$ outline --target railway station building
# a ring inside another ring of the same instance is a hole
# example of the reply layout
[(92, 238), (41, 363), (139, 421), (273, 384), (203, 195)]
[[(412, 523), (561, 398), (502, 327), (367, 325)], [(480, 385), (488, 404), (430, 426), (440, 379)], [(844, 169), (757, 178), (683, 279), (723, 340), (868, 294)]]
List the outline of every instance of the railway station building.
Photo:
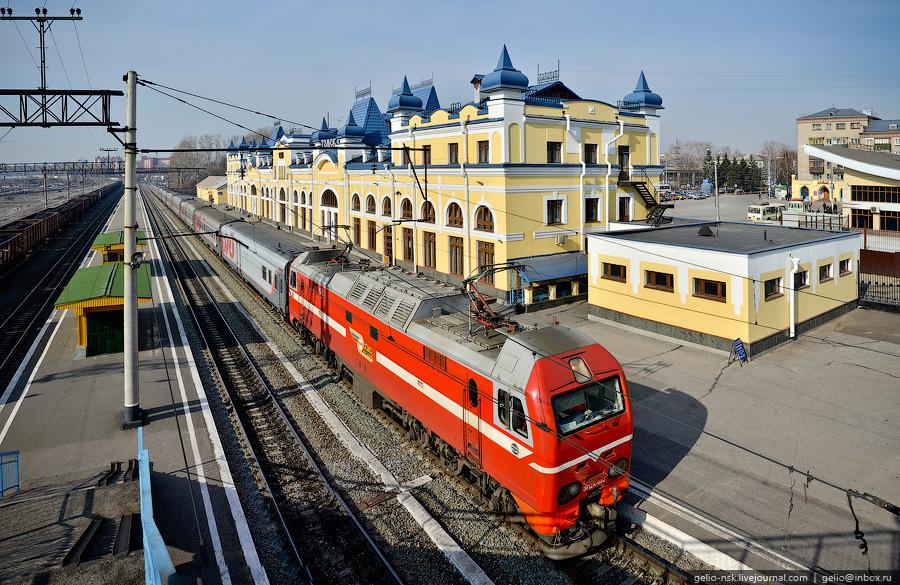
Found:
[[(370, 88), (357, 92), (340, 127), (332, 127), (324, 117), (319, 131), (286, 132), (278, 126), (270, 137), (230, 146), (227, 163), (227, 204), (332, 244), (349, 241), (378, 259), (452, 284), (480, 275), (479, 289), (506, 304), (543, 305), (586, 297), (586, 235), (606, 231), (608, 222), (642, 220), (662, 215), (657, 189), (662, 169), (659, 158), (661, 96), (652, 92), (642, 72), (634, 92), (615, 102), (582, 97), (560, 79), (559, 70), (539, 74), (534, 83), (514, 65), (505, 45), (493, 70), (471, 77), (472, 101), (442, 104), (432, 80), (410, 85), (404, 76), (381, 110)], [(512, 262), (519, 268), (494, 273), (486, 268)]]
[(214, 204), (221, 204), (226, 202), (227, 178), (223, 176), (209, 176), (202, 180), (196, 185), (197, 193), (197, 198), (207, 201)]
[(749, 223), (687, 221), (664, 227), (621, 231), (589, 236), (589, 316), (728, 352), (734, 340), (739, 338), (751, 354), (769, 349), (856, 307), (858, 296), (858, 265), (861, 237), (857, 232), (834, 232)]

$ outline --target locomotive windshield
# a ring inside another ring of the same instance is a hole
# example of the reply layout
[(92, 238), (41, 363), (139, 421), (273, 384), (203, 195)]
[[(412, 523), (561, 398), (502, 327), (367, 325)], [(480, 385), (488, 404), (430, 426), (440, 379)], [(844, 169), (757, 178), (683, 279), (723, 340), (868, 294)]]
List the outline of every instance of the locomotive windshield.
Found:
[(563, 393), (552, 398), (552, 402), (558, 428), (560, 433), (567, 435), (606, 419), (610, 418), (624, 412), (624, 401), (617, 375), (604, 380), (593, 382), (580, 388)]

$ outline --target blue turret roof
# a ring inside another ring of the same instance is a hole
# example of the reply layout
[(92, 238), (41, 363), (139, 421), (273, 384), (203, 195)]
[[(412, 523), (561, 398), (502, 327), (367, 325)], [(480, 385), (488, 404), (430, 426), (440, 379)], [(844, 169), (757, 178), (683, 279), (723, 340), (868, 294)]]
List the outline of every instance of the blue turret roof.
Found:
[(529, 82), (528, 77), (513, 66), (505, 44), (504, 43), (496, 68), (482, 79), (481, 84), (481, 91), (488, 91), (507, 88), (524, 90), (528, 88)]
[(406, 76), (404, 76), (400, 92), (392, 95), (388, 103), (387, 113), (401, 110), (421, 110), (423, 106), (422, 99), (413, 94), (408, 83)]
[(249, 146), (245, 139), (245, 137), (242, 137), (241, 141), (238, 147), (238, 148), (242, 150), (246, 150)]
[(634, 91), (626, 96), (623, 100), (627, 107), (642, 107), (646, 106), (656, 108), (662, 108), (662, 97), (651, 91), (647, 82), (643, 71), (641, 71), (637, 84)]
[(252, 139), (248, 146), (250, 147), (248, 148), (255, 149), (257, 146), (257, 144), (255, 139)]
[(357, 138), (362, 138), (365, 134), (365, 130), (356, 123), (352, 109), (351, 109), (345, 126), (339, 130), (338, 135), (339, 136), (350, 138), (352, 137)]
[(422, 100), (423, 106), (422, 108), (426, 116), (430, 116), (435, 111), (441, 108), (435, 88), (433, 85), (429, 84), (418, 88), (412, 94)]
[(317, 142), (322, 140), (334, 138), (336, 137), (336, 133), (333, 129), (329, 128), (326, 118), (323, 116), (321, 125), (319, 130), (316, 131), (311, 134), (310, 139), (311, 142)]
[(263, 136), (257, 146), (261, 149), (267, 149), (271, 146), (265, 138)]
[(230, 151), (236, 150), (237, 148), (234, 143), (233, 139), (231, 139), (228, 148), (229, 152)]
[(358, 125), (363, 128), (365, 135), (365, 143), (369, 145), (376, 145), (381, 144), (383, 138), (389, 134), (390, 130), (385, 118), (391, 118), (381, 112), (373, 98), (369, 96), (357, 100), (353, 105), (351, 111)]

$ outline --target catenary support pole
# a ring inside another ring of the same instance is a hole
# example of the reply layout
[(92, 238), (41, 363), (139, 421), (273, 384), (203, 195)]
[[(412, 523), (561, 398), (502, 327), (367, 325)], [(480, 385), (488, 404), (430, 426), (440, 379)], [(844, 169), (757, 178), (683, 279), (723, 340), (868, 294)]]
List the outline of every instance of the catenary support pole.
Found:
[(124, 394), (123, 427), (132, 428), (141, 425), (141, 417), (138, 368), (137, 297), (135, 283), (135, 271), (140, 260), (136, 255), (136, 227), (135, 223), (136, 191), (135, 177), (136, 157), (136, 73), (129, 70), (125, 77), (126, 83), (126, 104), (125, 161), (124, 274)]

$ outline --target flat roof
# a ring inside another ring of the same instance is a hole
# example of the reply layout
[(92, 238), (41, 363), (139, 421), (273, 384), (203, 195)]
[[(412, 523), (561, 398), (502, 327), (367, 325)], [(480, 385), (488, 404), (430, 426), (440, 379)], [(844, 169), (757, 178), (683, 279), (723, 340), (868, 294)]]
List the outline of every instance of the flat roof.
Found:
[[(647, 243), (747, 255), (769, 252), (777, 249), (859, 236), (856, 232), (839, 232), (743, 222), (717, 222), (713, 221), (693, 224), (600, 234), (592, 234), (592, 237), (599, 237), (626, 242)], [(703, 227), (708, 227), (713, 234), (705, 236), (698, 234)]]
[[(124, 296), (124, 265), (120, 263), (112, 263), (88, 267), (77, 270), (60, 295), (55, 304), (56, 308), (77, 308), (78, 304), (103, 298), (120, 299)], [(147, 264), (140, 264), (135, 273), (136, 294), (139, 300), (151, 300), (151, 292), (149, 268)]]

